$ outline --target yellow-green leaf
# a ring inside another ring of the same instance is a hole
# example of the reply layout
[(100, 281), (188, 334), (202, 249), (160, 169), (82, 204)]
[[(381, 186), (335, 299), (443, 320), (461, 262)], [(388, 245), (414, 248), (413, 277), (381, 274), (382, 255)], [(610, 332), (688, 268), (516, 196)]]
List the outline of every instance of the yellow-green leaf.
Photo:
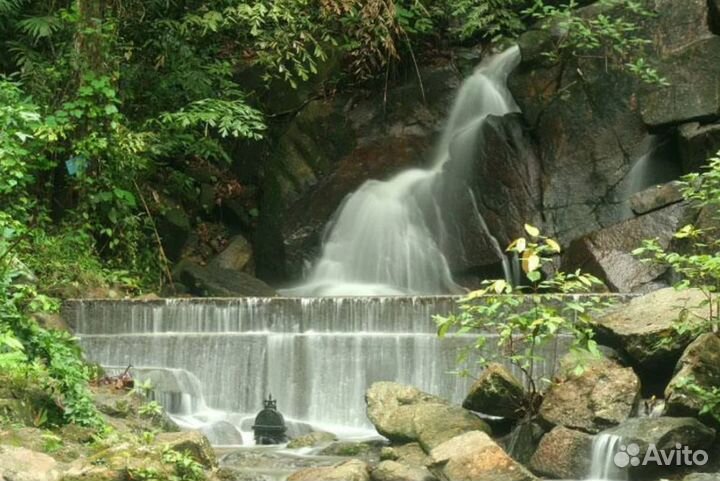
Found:
[(525, 238), (521, 237), (521, 238), (516, 239), (508, 246), (507, 251), (511, 252), (514, 251), (519, 253), (523, 252), (526, 248), (527, 246), (527, 242)]
[(557, 253), (561, 252), (561, 248), (559, 244), (554, 240), (550, 238), (549, 238), (545, 241), (547, 245), (552, 251), (553, 251)]
[(526, 232), (531, 236), (536, 237), (540, 235), (540, 233), (539, 229), (529, 224), (525, 224), (524, 227)]
[(524, 253), (522, 261), (522, 266), (525, 273), (533, 272), (539, 268), (540, 264), (540, 258), (533, 250), (529, 250)]

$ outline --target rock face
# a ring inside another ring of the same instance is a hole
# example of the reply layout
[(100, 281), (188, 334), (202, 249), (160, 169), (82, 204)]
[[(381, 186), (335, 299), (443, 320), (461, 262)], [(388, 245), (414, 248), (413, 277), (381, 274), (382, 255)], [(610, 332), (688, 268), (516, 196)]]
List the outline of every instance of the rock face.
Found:
[[(688, 346), (681, 358), (676, 369), (676, 373), (665, 391), (666, 399), (666, 414), (670, 416), (697, 416), (704, 403), (700, 395), (688, 385), (689, 382), (707, 390), (720, 386), (720, 339), (716, 334), (708, 333), (699, 337)], [(708, 421), (713, 422), (712, 418), (708, 417)], [(718, 420), (713, 420), (716, 425)]]
[(590, 471), (592, 452), (593, 436), (589, 434), (559, 426), (558, 426), (544, 436), (532, 457), (529, 464), (530, 469), (537, 474), (554, 479), (584, 479)]
[(491, 363), (473, 385), (463, 403), (464, 408), (490, 415), (516, 419), (522, 418), (526, 407), (527, 396), (521, 382), (501, 364)]
[(413, 387), (390, 382), (379, 382), (372, 385), (366, 393), (367, 413), (369, 419), (380, 433), (392, 441), (400, 443), (418, 441), (426, 451), (464, 432), (480, 430), (486, 432), (491, 431), (486, 423), (465, 409), (449, 405), (444, 400), (420, 391)]
[(390, 460), (380, 462), (372, 471), (371, 475), (372, 481), (437, 481), (437, 479), (425, 466), (413, 466), (399, 462)]
[(0, 480), (9, 481), (56, 481), (60, 479), (60, 472), (58, 464), (53, 458), (45, 454), (36, 452), (26, 449), (0, 445)]
[(701, 292), (694, 290), (678, 291), (672, 288), (666, 288), (634, 299), (629, 302), (612, 310), (596, 320), (595, 325), (598, 341), (619, 350), (625, 354), (641, 369), (655, 372), (672, 369), (683, 350), (692, 340), (689, 335), (679, 335), (674, 330), (675, 323), (688, 316), (689, 311), (703, 316), (704, 310), (696, 307), (705, 299)]
[(364, 462), (357, 460), (350, 460), (331, 467), (306, 468), (294, 473), (287, 478), (287, 481), (370, 481), (369, 466)]
[(546, 393), (539, 412), (541, 418), (545, 423), (595, 433), (624, 421), (630, 417), (637, 403), (640, 393), (640, 381), (631, 368), (625, 368), (612, 361), (604, 359), (590, 363), (580, 375), (568, 373), (552, 384)]
[(524, 467), (513, 459), (485, 433), (480, 431), (471, 431), (451, 439), (434, 448), (430, 453), (432, 460), (432, 468), (441, 471), (448, 481), (533, 481), (538, 479)]
[[(686, 224), (690, 219), (690, 210), (683, 202), (614, 225), (597, 231), (573, 242), (566, 252), (563, 261), (563, 270), (570, 271), (581, 269), (596, 276), (605, 281), (609, 288), (617, 292), (632, 292), (640, 290), (649, 285), (666, 271), (667, 267), (647, 264), (632, 255), (631, 251), (640, 246), (644, 239), (658, 238), (661, 246), (667, 248), (670, 244), (677, 229)], [(649, 200), (649, 193), (645, 196), (635, 198), (635, 205), (643, 204), (643, 208), (658, 200)]]
[(216, 265), (211, 265), (204, 267), (186, 259), (180, 262), (174, 269), (173, 276), (177, 281), (188, 287), (194, 295), (213, 297), (240, 297), (245, 296), (272, 297), (277, 295), (276, 291), (262, 281), (244, 272), (222, 268)]

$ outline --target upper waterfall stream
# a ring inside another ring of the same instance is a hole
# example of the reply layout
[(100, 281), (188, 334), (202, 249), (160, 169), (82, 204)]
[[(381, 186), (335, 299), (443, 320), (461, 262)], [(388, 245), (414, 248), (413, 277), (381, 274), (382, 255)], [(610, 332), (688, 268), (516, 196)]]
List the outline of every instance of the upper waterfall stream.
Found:
[(386, 181), (370, 180), (346, 198), (327, 227), (321, 255), (312, 268), (305, 283), (282, 292), (287, 295), (301, 296), (431, 294), (460, 292), (461, 288), (453, 280), (441, 241), (447, 234), (442, 213), (448, 206), (438, 205), (444, 190), (454, 188), (444, 169), (446, 163), (470, 164), (473, 160), (475, 133), (480, 124), (490, 115), (500, 116), (519, 110), (506, 85), (508, 75), (520, 61), (519, 47), (513, 47), (500, 54), (486, 58), (471, 76), (463, 82), (456, 98), (444, 131), (436, 148), (434, 160), (430, 168), (407, 170)]

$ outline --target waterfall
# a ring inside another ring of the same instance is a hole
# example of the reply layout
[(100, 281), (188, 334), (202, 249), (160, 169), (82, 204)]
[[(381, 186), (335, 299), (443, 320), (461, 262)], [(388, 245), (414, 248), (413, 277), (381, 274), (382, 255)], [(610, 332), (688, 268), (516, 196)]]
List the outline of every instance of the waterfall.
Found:
[[(171, 299), (152, 301), (72, 301), (65, 305), (63, 316), (73, 328), (89, 360), (108, 367), (108, 372), (121, 372), (131, 364), (138, 379), (151, 379), (156, 387), (155, 397), (182, 426), (204, 430), (214, 444), (227, 444), (227, 439), (251, 439), (249, 432), (255, 414), (262, 408), (262, 401), (270, 392), (278, 401), (278, 407), (291, 423), (291, 436), (313, 429), (325, 429), (346, 438), (373, 433), (365, 414), (364, 393), (374, 381), (392, 381), (408, 384), (461, 404), (473, 380), (452, 375), (459, 351), (475, 342), (475, 336), (465, 335), (438, 339), (432, 316), (454, 313), (456, 297), (303, 298)], [(557, 361), (568, 349), (570, 339), (560, 336), (540, 354), (544, 357), (538, 371), (538, 378), (551, 376)], [(480, 355), (492, 356), (492, 340)]]
[(590, 474), (587, 479), (595, 481), (623, 481), (627, 479), (627, 473), (621, 468), (616, 465), (616, 456), (620, 451), (622, 440), (621, 436), (600, 433), (596, 435), (593, 441)]
[[(430, 168), (407, 170), (386, 181), (370, 180), (346, 198), (327, 227), (320, 257), (312, 267), (305, 284), (286, 290), (283, 294), (304, 296), (429, 294), (461, 292), (461, 288), (454, 282), (440, 241), (447, 233), (443, 232), (442, 209), (451, 207), (439, 205), (437, 199), (443, 198), (442, 192), (455, 187), (442, 168), (448, 163), (472, 164), (474, 133), (488, 115), (502, 115), (520, 111), (506, 86), (507, 77), (520, 60), (519, 48), (513, 47), (482, 62), (471, 77), (465, 80), (457, 95), (444, 131), (437, 146), (434, 160)], [(466, 131), (472, 139), (463, 138)]]

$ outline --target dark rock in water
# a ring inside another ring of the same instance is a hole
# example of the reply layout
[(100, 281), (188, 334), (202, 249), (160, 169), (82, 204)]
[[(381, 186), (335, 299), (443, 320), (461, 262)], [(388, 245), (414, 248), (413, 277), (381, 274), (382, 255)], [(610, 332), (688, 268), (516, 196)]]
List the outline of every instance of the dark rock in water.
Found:
[[(605, 281), (609, 288), (617, 292), (631, 292), (638, 291), (651, 284), (666, 271), (667, 267), (644, 263), (638, 258), (632, 255), (632, 251), (641, 245), (644, 239), (657, 238), (663, 248), (667, 248), (673, 240), (676, 231), (692, 219), (692, 212), (685, 203), (679, 203), (647, 214), (594, 232), (571, 243), (563, 256), (563, 269), (570, 272), (579, 269), (596, 276)], [(650, 199), (652, 191), (635, 198), (637, 204), (649, 205), (658, 200)]]
[(529, 468), (537, 474), (554, 479), (584, 479), (590, 471), (592, 455), (593, 436), (583, 432), (558, 426), (544, 436), (529, 463)]
[[(666, 398), (666, 414), (670, 416), (688, 416), (697, 417), (705, 403), (701, 395), (691, 386), (696, 386), (705, 390), (711, 390), (720, 386), (720, 339), (716, 334), (708, 333), (701, 336), (691, 343), (683, 353), (677, 366), (675, 375), (669, 384), (665, 392)], [(720, 422), (708, 414), (700, 419), (717, 427)]]
[[(654, 186), (633, 195), (630, 200), (630, 204), (632, 209), (635, 214), (640, 215), (648, 213), (675, 203), (681, 202), (683, 198), (680, 188), (679, 182), (675, 181), (661, 185)], [(648, 237), (652, 237), (651, 233)]]
[(521, 382), (501, 364), (491, 363), (485, 370), (480, 377), (473, 385), (463, 403), (464, 408), (490, 415), (514, 419), (521, 419), (527, 406), (527, 396)]
[(485, 433), (479, 431), (471, 431), (453, 438), (441, 444), (433, 449), (430, 454), (432, 459), (431, 469), (438, 469), (446, 479), (456, 481), (534, 481), (538, 479), (519, 463), (514, 460), (497, 444)]
[(701, 291), (689, 290), (678, 291), (672, 288), (667, 288), (633, 299), (628, 303), (612, 309), (594, 321), (594, 327), (598, 341), (614, 348), (625, 354), (635, 366), (645, 373), (650, 373), (655, 377), (667, 376), (667, 380), (682, 352), (692, 340), (691, 334), (678, 334), (675, 330), (675, 324), (682, 319), (692, 319), (693, 314), (704, 315), (704, 308), (698, 308), (705, 298)]
[(213, 297), (240, 297), (245, 296), (272, 297), (277, 295), (276, 291), (262, 281), (243, 272), (212, 266), (203, 267), (189, 260), (185, 259), (176, 266), (172, 276), (189, 288), (194, 295)]
[(470, 431), (489, 431), (487, 424), (470, 412), (458, 406), (449, 405), (446, 401), (423, 392), (413, 387), (390, 382), (379, 382), (373, 384), (366, 393), (367, 415), (380, 434), (395, 442), (407, 442), (418, 441), (426, 451), (460, 434)]
[(707, 164), (708, 159), (716, 155), (720, 150), (720, 123), (716, 123), (705, 125), (695, 122), (680, 126), (678, 130), (679, 134), (678, 144), (684, 170), (688, 172), (698, 171), (701, 167)]
[(372, 469), (371, 475), (372, 481), (437, 481), (437, 479), (425, 466), (414, 466), (391, 460), (387, 460), (379, 463), (376, 467)]
[(157, 220), (157, 227), (162, 243), (165, 254), (169, 260), (176, 261), (179, 259), (183, 249), (190, 236), (191, 228), (190, 221), (186, 213), (181, 208), (170, 208)]
[(331, 467), (306, 468), (291, 474), (286, 481), (370, 481), (370, 467), (364, 462), (357, 460), (350, 460)]
[[(700, 450), (708, 450), (715, 440), (715, 431), (693, 418), (658, 417), (660, 418), (633, 418), (616, 427), (603, 432), (605, 434), (621, 436), (623, 444), (637, 444), (640, 450), (638, 456), (642, 460), (649, 449), (652, 445), (659, 451), (674, 451), (678, 444), (693, 451)], [(653, 463), (648, 464), (630, 468), (631, 478), (640, 477), (658, 471), (658, 466)], [(667, 471), (668, 467), (661, 467), (660, 470)]]
[(629, 418), (636, 406), (640, 395), (640, 381), (631, 368), (625, 368), (613, 361), (602, 359), (587, 362), (581, 374), (568, 372), (550, 386), (545, 395), (539, 411), (540, 418), (547, 424), (567, 427), (593, 433), (622, 422)]

